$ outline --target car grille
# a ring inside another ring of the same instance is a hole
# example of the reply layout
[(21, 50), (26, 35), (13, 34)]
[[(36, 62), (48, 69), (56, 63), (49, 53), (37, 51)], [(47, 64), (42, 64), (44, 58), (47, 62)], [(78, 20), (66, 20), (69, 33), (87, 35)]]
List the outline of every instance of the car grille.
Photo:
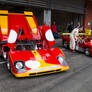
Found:
[(56, 69), (58, 70), (47, 71), (34, 73), (30, 73), (30, 76), (34, 76), (47, 74), (58, 72), (62, 71), (60, 70), (62, 69)]

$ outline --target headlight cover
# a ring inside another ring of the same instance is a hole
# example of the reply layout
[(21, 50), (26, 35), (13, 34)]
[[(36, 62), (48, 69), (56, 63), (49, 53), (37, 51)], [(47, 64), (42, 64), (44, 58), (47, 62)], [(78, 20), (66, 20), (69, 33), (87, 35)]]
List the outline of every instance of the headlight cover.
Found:
[(23, 68), (23, 64), (21, 62), (17, 62), (15, 66), (17, 68), (15, 69), (19, 69), (18, 70)]
[(65, 60), (62, 56), (58, 56), (57, 58), (60, 63), (64, 66), (67, 66), (67, 64)]
[(25, 72), (26, 69), (25, 68), (24, 61), (15, 61), (14, 64), (15, 67), (18, 73), (19, 71), (20, 73)]

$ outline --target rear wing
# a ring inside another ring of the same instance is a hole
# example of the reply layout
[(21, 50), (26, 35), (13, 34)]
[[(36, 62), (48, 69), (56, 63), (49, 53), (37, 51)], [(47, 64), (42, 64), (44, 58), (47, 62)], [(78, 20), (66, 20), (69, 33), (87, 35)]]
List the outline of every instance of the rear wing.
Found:
[[(67, 36), (71, 34), (72, 33), (61, 33), (61, 35), (66, 35)], [(79, 35), (86, 35), (86, 33), (79, 33)]]
[[(92, 34), (91, 35), (91, 30), (89, 29), (85, 29), (84, 33), (79, 33), (80, 36), (83, 36), (81, 35), (88, 37), (90, 37)], [(68, 36), (72, 33), (61, 33), (61, 36)]]

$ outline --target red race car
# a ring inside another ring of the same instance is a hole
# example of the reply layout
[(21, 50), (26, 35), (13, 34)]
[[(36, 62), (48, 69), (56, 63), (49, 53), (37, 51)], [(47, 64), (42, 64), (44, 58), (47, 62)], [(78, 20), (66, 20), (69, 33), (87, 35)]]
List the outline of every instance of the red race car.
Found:
[[(2, 24), (0, 30), (0, 42), (1, 48), (0, 48), (1, 53), (3, 56), (7, 61), (7, 67), (10, 72), (12, 72), (13, 75), (17, 77), (23, 77), (34, 76), (47, 74), (59, 72), (61, 71), (65, 71), (69, 69), (69, 67), (67, 63), (64, 55), (62, 51), (58, 48), (51, 48), (55, 43), (55, 41), (51, 31), (50, 27), (46, 25), (44, 25), (39, 28), (36, 21), (35, 17), (32, 12), (24, 12), (23, 14), (9, 13), (6, 14), (6, 11), (3, 11), (1, 16), (0, 15), (1, 20), (3, 19), (4, 22), (3, 22), (1, 23), (0, 24)], [(8, 23), (8, 28), (7, 25), (7, 21)], [(5, 29), (5, 27), (7, 28), (9, 29)], [(2, 16), (4, 18), (1, 18), (1, 17)], [(4, 23), (4, 27), (3, 24), (3, 23)]]
[[(92, 37), (87, 37), (83, 35), (80, 35), (78, 40), (77, 40), (75, 48), (77, 52), (78, 51), (79, 51), (84, 53), (89, 56), (92, 56)], [(70, 40), (70, 39), (69, 35), (62, 35), (63, 45), (65, 48), (69, 48)]]

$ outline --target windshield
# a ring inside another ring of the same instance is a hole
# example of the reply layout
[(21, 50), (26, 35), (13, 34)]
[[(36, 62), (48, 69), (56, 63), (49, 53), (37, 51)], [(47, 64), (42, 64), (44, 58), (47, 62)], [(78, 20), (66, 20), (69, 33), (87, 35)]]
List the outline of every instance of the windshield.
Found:
[(35, 42), (31, 40), (23, 40), (21, 41), (17, 41), (16, 44), (16, 48), (14, 49), (19, 50), (28, 50), (28, 51), (36, 49), (35, 48)]

